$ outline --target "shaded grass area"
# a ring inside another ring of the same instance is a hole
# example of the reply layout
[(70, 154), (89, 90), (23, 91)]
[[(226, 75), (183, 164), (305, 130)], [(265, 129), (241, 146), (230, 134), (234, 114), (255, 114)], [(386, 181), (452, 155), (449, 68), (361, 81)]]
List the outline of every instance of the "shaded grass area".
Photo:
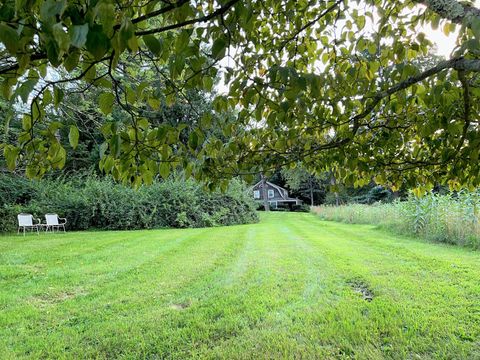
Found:
[(326, 358), (393, 359), (415, 358), (480, 359), (480, 253), (452, 246), (426, 243), (409, 238), (395, 236), (366, 225), (351, 225), (321, 221), (312, 214), (274, 213), (263, 215), (260, 224), (204, 229), (69, 233), (65, 235), (17, 236), (0, 238), (0, 353), (6, 358), (252, 358)]

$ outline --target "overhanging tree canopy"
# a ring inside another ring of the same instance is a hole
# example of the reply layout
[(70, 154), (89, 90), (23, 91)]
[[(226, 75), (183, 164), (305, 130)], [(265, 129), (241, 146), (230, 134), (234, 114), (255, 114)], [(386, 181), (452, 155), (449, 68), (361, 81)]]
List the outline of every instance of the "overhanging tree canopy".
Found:
[[(4, 158), (12, 170), (18, 162), (27, 162), (27, 176), (39, 176), (49, 169), (63, 166), (66, 154), (55, 135), (62, 122), (42, 123), (46, 109), (61, 106), (64, 91), (57, 85), (81, 81), (85, 88), (95, 86), (105, 90), (98, 98), (99, 107), (106, 115), (117, 102), (132, 119), (128, 125), (108, 124), (101, 127), (106, 140), (101, 149), (101, 167), (116, 178), (137, 183), (149, 182), (157, 172), (166, 177), (171, 169), (180, 166), (200, 179), (210, 181), (238, 174), (245, 174), (300, 161), (311, 170), (335, 169), (337, 179), (358, 184), (369, 181), (373, 175), (378, 183), (428, 187), (435, 181), (448, 181), (453, 188), (462, 185), (477, 186), (480, 181), (478, 161), (480, 139), (478, 125), (480, 54), (480, 10), (467, 3), (453, 0), (395, 1), (248, 0), (210, 1), (178, 0), (165, 1), (7, 0), (0, 9), (0, 72), (3, 98), (19, 98), (30, 105), (30, 112), (23, 117), (23, 131), (15, 144), (3, 144)], [(235, 123), (213, 124), (210, 115), (203, 116), (195, 131), (190, 131), (188, 144), (178, 141), (182, 127), (152, 126), (144, 115), (146, 110), (158, 108), (163, 100), (169, 104), (185, 100), (185, 91), (192, 88), (211, 91), (220, 74), (229, 89), (214, 99), (214, 111), (221, 112), (233, 107), (239, 115)], [(430, 25), (456, 35), (457, 46), (451, 58), (435, 62), (425, 61), (432, 46), (427, 33)], [(223, 136), (204, 135), (211, 126), (222, 126)], [(72, 125), (69, 141), (74, 148), (78, 141), (78, 130)]]

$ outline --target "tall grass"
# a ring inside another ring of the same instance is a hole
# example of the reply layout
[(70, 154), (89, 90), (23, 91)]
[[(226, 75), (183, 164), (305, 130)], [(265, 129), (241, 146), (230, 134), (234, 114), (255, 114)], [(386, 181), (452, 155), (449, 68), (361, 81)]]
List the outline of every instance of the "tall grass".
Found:
[(480, 197), (480, 192), (470, 192), (464, 191), (459, 193), (446, 195), (429, 194), (421, 198), (411, 197), (405, 201), (397, 201), (385, 204), (379, 203), (372, 205), (354, 204), (339, 206), (323, 206), (313, 207), (312, 211), (324, 219), (349, 223), (372, 224), (403, 234), (419, 236), (428, 240), (467, 246), (480, 249), (480, 225), (479, 221)]

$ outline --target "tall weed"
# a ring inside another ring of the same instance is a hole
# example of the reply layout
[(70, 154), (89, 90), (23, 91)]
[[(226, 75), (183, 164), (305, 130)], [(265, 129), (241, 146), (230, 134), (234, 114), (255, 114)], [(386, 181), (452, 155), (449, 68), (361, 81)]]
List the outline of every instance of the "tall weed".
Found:
[(479, 221), (480, 191), (473, 192), (461, 191), (462, 192), (443, 195), (432, 193), (420, 198), (411, 196), (405, 201), (398, 200), (392, 203), (377, 203), (372, 205), (354, 204), (339, 206), (323, 206), (313, 207), (312, 211), (317, 214), (323, 219), (349, 223), (368, 224), (376, 225), (402, 234), (413, 235), (433, 241), (460, 245), (480, 249), (480, 225)]

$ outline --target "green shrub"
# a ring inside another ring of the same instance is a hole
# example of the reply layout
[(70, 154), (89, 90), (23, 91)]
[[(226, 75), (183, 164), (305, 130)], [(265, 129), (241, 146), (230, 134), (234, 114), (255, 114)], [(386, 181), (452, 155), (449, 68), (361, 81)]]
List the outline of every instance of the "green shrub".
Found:
[(433, 241), (455, 244), (476, 248), (480, 248), (480, 225), (479, 221), (480, 197), (480, 191), (473, 192), (463, 191), (462, 192), (445, 195), (431, 193), (421, 198), (411, 197), (404, 201), (396, 201), (392, 203), (377, 203), (372, 205), (354, 204), (339, 206), (322, 206), (311, 208), (314, 212), (324, 219), (351, 223), (374, 224), (403, 234), (414, 235)]
[(17, 215), (22, 212), (26, 212), (30, 209), (29, 204), (32, 199), (36, 197), (37, 193), (37, 187), (39, 183), (36, 181), (29, 180), (19, 176), (0, 173), (0, 232), (5, 232), (17, 230)]
[(309, 212), (310, 210), (310, 206), (306, 204), (302, 204), (300, 205), (293, 205), (292, 207), (292, 211), (299, 212)]
[(1, 201), (5, 204), (25, 204), (29, 202), (35, 195), (36, 187), (38, 183), (34, 181), (26, 179), (20, 176), (3, 174), (0, 173), (0, 191)]
[(21, 205), (9, 204), (4, 204), (0, 208), (0, 232), (10, 232), (15, 230), (17, 225), (17, 215), (23, 211)]
[[(29, 193), (33, 195), (24, 203), (25, 196), (13, 196), (9, 198), (10, 203), (5, 203), (0, 209), (0, 232), (16, 230), (16, 215), (21, 212), (31, 213), (36, 217), (42, 217), (47, 213), (56, 213), (68, 219), (67, 228), (73, 230), (81, 230), (91, 228), (119, 230), (167, 227), (199, 227), (242, 224), (258, 221), (254, 203), (248, 194), (244, 184), (239, 181), (233, 181), (225, 193), (207, 191), (199, 184), (191, 180), (184, 180), (180, 177), (174, 177), (162, 182), (158, 181), (149, 186), (145, 186), (136, 190), (116, 183), (111, 180), (90, 177), (71, 181), (53, 180), (44, 180), (31, 183), (33, 187)], [(0, 187), (0, 191), (8, 192), (9, 186)], [(10, 186), (15, 187), (15, 179)]]

